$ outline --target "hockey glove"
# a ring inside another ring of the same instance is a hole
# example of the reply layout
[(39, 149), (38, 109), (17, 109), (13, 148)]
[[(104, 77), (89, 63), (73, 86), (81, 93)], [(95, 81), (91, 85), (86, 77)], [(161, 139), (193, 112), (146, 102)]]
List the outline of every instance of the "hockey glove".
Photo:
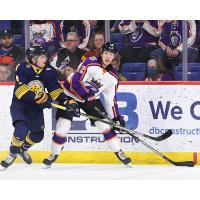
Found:
[(64, 104), (68, 113), (75, 117), (80, 117), (80, 109), (77, 103), (74, 99), (70, 99), (72, 100), (68, 100), (64, 102)]
[(51, 101), (52, 101), (50, 97), (47, 93), (43, 92), (39, 92), (36, 96), (35, 99), (35, 103), (38, 105), (39, 109), (51, 108)]
[[(114, 121), (119, 125), (123, 127), (125, 127), (125, 121), (123, 116), (119, 115), (118, 117), (113, 118), (113, 122)], [(120, 131), (120, 130), (121, 129), (117, 128), (114, 127), (115, 130)]]

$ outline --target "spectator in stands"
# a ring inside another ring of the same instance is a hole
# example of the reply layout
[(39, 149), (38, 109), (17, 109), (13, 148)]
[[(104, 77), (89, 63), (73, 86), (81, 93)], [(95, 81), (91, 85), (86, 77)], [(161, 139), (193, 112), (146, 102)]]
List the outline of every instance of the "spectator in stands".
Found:
[(120, 70), (121, 60), (120, 62), (121, 56), (118, 54), (120, 53), (116, 53), (115, 57), (111, 64), (112, 64), (112, 65), (118, 72), (120, 82), (121, 81), (127, 81), (127, 78), (123, 75), (124, 74), (120, 72)]
[(66, 39), (66, 44), (65, 48), (63, 48), (59, 49), (57, 53), (53, 56), (51, 63), (51, 65), (55, 67), (60, 68), (63, 63), (67, 63), (69, 62), (71, 57), (74, 57), (77, 61), (79, 64), (81, 60), (81, 58), (85, 52), (85, 51), (81, 49), (78, 47), (79, 43), (79, 37), (78, 33), (74, 32), (68, 32)]
[[(151, 57), (161, 59), (162, 61), (165, 65), (168, 71), (173, 71), (173, 68), (181, 62), (182, 62), (183, 52), (183, 48), (182, 33), (183, 35), (182, 26), (182, 21), (180, 20), (170, 20), (168, 21), (164, 21), (163, 23), (159, 23), (161, 24), (160, 28), (161, 32), (159, 43), (160, 48), (157, 49), (151, 52)], [(187, 43), (188, 45), (187, 49), (188, 53), (188, 62), (195, 62), (197, 58), (198, 54), (198, 50), (196, 48), (192, 48), (195, 41), (196, 35), (196, 25), (194, 20), (189, 20), (188, 23), (188, 39)]]
[(112, 65), (118, 72), (120, 70), (121, 60), (121, 56), (118, 54), (120, 53), (116, 53), (115, 57), (111, 64), (112, 64)]
[(60, 44), (63, 48), (67, 46), (65, 39), (67, 35), (67, 33), (71, 32), (75, 32), (79, 35), (80, 39), (80, 42), (78, 46), (81, 49), (85, 49), (87, 46), (89, 41), (90, 35), (90, 24), (88, 20), (62, 20), (60, 24)]
[(6, 56), (0, 56), (0, 81), (14, 81), (14, 71), (15, 71), (13, 67), (14, 63), (14, 61), (12, 57)]
[(167, 74), (166, 69), (164, 65), (160, 59), (152, 59), (148, 61), (147, 65), (147, 69), (145, 79), (145, 81), (170, 81), (174, 80), (173, 76), (169, 74)]
[(81, 61), (83, 61), (92, 56), (96, 56), (96, 57), (100, 56), (100, 53), (101, 49), (105, 42), (105, 39), (104, 32), (94, 32), (92, 36), (89, 43), (89, 48), (90, 50), (85, 53), (81, 58)]
[(59, 47), (59, 39), (57, 33), (55, 21), (51, 20), (32, 20), (34, 21), (30, 21), (30, 26), (29, 24), (30, 30), (30, 41), (31, 45), (35, 46), (36, 45), (40, 45), (47, 49), (50, 56), (54, 54)]
[(155, 49), (158, 48), (157, 42), (159, 38), (160, 33), (159, 28), (159, 21), (153, 20), (124, 20), (120, 22), (119, 27), (120, 32), (125, 35), (125, 42), (120, 51), (120, 55), (122, 56), (121, 62), (123, 63), (128, 62), (146, 62), (148, 61), (150, 52)]
[(12, 34), (9, 30), (5, 29), (0, 33), (0, 42), (1, 46), (0, 47), (0, 56), (6, 56), (11, 58), (14, 62), (14, 66), (15, 66), (21, 62), (24, 58), (24, 54), (21, 49), (15, 46)]

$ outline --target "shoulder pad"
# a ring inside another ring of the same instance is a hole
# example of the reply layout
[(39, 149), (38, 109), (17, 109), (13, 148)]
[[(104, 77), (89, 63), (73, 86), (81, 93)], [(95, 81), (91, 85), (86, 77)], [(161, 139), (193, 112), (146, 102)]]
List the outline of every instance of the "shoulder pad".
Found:
[(90, 57), (83, 62), (84, 67), (85, 66), (96, 65), (100, 65), (100, 63), (97, 57), (93, 56), (91, 57)]
[(52, 68), (48, 66), (48, 68), (47, 66), (45, 70), (47, 71), (51, 71), (52, 69)]
[(112, 67), (109, 72), (110, 73), (118, 80), (119, 79), (119, 75), (117, 70), (113, 67)]
[(26, 63), (25, 67), (29, 69), (30, 67), (31, 69), (31, 65), (28, 63)]
[(20, 70), (24, 70), (29, 69), (31, 68), (30, 64), (26, 62), (25, 62), (18, 64), (16, 67), (16, 71)]
[(45, 71), (51, 72), (49, 71), (53, 72), (56, 72), (57, 74), (57, 71), (54, 67), (49, 64), (48, 63), (45, 67)]

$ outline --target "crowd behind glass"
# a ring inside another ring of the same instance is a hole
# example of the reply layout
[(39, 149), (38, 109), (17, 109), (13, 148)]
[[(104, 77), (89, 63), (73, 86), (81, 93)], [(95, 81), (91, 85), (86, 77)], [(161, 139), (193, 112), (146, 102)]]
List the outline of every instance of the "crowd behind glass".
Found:
[[(60, 72), (59, 78), (62, 80), (62, 73), (70, 73), (76, 69), (80, 63), (89, 57), (95, 56), (99, 56), (101, 52), (101, 48), (105, 41), (105, 35), (106, 31), (110, 31), (110, 41), (114, 42), (117, 47), (118, 52), (112, 64), (118, 71), (120, 80), (125, 81), (167, 81), (182, 80), (183, 66), (182, 62), (183, 58), (183, 21), (179, 20), (122, 20), (110, 21), (110, 30), (105, 30), (105, 21), (101, 20), (37, 20), (33, 21), (29, 21), (28, 32), (28, 37), (29, 45), (40, 45), (46, 48), (48, 52), (48, 62)], [(15, 67), (25, 59), (25, 38), (27, 38), (25, 27), (25, 21), (3, 20), (0, 23), (0, 81), (14, 81), (14, 77)], [(200, 58), (199, 53), (200, 39), (200, 23), (196, 19), (187, 21), (187, 44), (188, 66), (188, 80), (195, 81), (200, 80)]]

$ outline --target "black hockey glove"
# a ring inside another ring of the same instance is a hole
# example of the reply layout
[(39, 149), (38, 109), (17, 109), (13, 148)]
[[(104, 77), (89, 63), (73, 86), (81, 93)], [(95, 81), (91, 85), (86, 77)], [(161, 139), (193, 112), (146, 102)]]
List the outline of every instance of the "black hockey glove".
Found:
[[(113, 122), (114, 121), (118, 124), (123, 127), (125, 127), (125, 121), (123, 116), (119, 115), (118, 117), (113, 118)], [(114, 129), (120, 132), (120, 129), (119, 128), (115, 128), (114, 126)]]
[(72, 100), (68, 100), (64, 102), (64, 104), (68, 113), (70, 114), (68, 115), (71, 115), (75, 117), (80, 117), (80, 109), (77, 103), (74, 99), (70, 99)]

